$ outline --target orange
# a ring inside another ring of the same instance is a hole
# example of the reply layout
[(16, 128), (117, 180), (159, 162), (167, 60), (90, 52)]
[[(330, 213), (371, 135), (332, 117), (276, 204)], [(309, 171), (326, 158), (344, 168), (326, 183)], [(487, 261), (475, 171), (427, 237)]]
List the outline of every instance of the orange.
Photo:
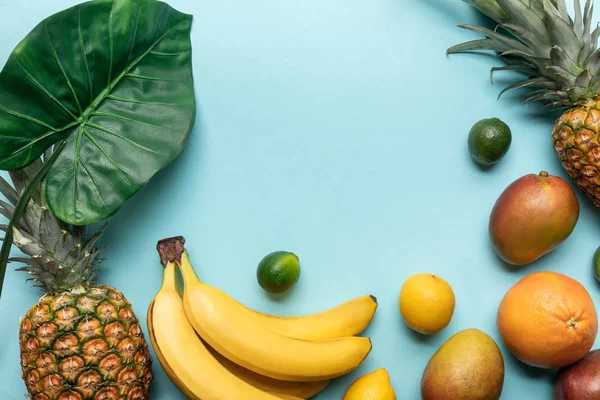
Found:
[(440, 331), (448, 325), (452, 318), (455, 307), (455, 298), (453, 290), (445, 280), (436, 275), (429, 273), (421, 273), (409, 277), (404, 283), (401, 290), (399, 301), (400, 312), (405, 322), (411, 329), (424, 334), (432, 334)]
[(506, 294), (500, 305), (497, 316), (497, 327), (504, 343), (516, 358), (529, 365), (544, 368), (560, 368), (580, 360), (587, 354), (593, 345), (598, 331), (598, 318), (592, 299), (584, 287), (577, 281), (565, 275), (553, 272), (537, 272), (527, 276), (515, 284)]

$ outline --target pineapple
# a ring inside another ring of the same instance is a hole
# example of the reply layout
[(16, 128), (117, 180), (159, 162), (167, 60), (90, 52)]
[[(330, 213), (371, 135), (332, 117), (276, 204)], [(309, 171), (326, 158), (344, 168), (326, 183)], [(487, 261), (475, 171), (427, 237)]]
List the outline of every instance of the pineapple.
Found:
[(556, 122), (552, 134), (553, 147), (564, 168), (580, 189), (590, 197), (596, 206), (600, 206), (600, 53), (597, 47), (600, 28), (592, 29), (593, 6), (590, 0), (586, 1), (582, 15), (580, 1), (576, 0), (574, 19), (569, 16), (564, 0), (467, 0), (499, 25), (495, 30), (469, 25), (460, 25), (460, 27), (483, 34), (486, 38), (471, 41), (449, 48), (448, 54), (476, 50), (490, 50), (495, 52), (508, 64), (492, 69), (492, 74), (497, 71), (515, 71), (527, 74), (527, 78), (504, 89), (500, 94), (512, 89), (532, 89), (522, 101), (526, 104), (540, 101), (547, 106), (564, 112)]
[[(21, 319), (19, 336), (22, 373), (30, 400), (136, 400), (148, 399), (152, 377), (150, 352), (138, 321), (124, 295), (116, 289), (105, 285), (97, 286), (93, 285), (100, 250), (94, 246), (102, 233), (102, 228), (87, 241), (85, 227), (68, 226), (53, 215), (46, 206), (42, 183), (29, 202), (19, 225), (14, 228), (14, 242), (28, 258), (14, 258), (10, 261), (25, 263), (25, 267), (18, 269), (28, 273), (33, 281), (47, 293)], [(11, 173), (14, 188), (0, 177), (0, 192), (14, 205), (22, 192), (41, 165), (40, 159), (24, 169)], [(0, 214), (10, 218), (14, 208), (0, 200)], [(0, 229), (7, 230), (6, 226), (0, 225)]]

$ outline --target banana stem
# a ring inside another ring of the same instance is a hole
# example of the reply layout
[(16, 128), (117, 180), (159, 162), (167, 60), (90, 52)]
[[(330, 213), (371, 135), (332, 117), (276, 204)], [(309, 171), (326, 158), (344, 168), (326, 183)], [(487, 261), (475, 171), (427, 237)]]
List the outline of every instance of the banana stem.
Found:
[[(189, 258), (184, 246), (186, 240), (181, 236), (160, 240), (157, 245), (157, 249), (159, 253), (163, 267), (168, 269), (171, 264), (178, 266), (183, 276), (184, 285), (192, 284), (191, 280), (199, 281), (197, 276), (189, 260)], [(165, 273), (165, 279), (171, 279), (171, 275), (173, 275), (174, 282), (168, 281), (175, 285), (177, 291), (182, 295), (182, 289), (177, 275), (175, 274)], [(163, 285), (165, 282), (163, 279)]]
[(181, 236), (177, 236), (160, 240), (157, 244), (157, 250), (160, 256), (161, 262), (164, 268), (170, 262), (180, 262), (183, 254), (185, 250), (184, 246), (185, 242), (185, 238)]

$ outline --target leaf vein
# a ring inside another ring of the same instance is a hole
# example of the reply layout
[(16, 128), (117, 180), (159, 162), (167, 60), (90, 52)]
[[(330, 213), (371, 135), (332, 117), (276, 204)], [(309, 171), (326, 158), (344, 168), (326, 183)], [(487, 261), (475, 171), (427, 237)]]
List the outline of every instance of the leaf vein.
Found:
[(87, 75), (90, 93), (90, 100), (93, 99), (93, 84), (89, 67), (87, 59), (87, 54), (85, 50), (85, 46), (82, 33), (81, 26), (81, 4), (78, 7), (78, 32), (81, 50), (83, 56), (83, 60), (85, 67)]
[(58, 131), (58, 129), (42, 121), (28, 115), (19, 113), (19, 112), (8, 109), (1, 105), (0, 106), (0, 110), (8, 114), (15, 116), (15, 117), (33, 122), (41, 126), (45, 127), (54, 131)]
[(174, 132), (177, 131), (170, 128), (157, 125), (141, 121), (131, 118), (130, 118), (117, 114), (101, 112), (98, 111), (93, 113), (93, 115), (100, 116), (112, 117), (118, 119), (120, 119), (147, 126), (163, 130), (165, 130)]
[(98, 130), (105, 132), (121, 139), (128, 142), (133, 145), (148, 152), (159, 155), (163, 155), (164, 157), (164, 154), (155, 151), (136, 142), (130, 139), (110, 130), (109, 129), (93, 123), (89, 122), (87, 125), (92, 127)]
[(96, 192), (101, 202), (103, 207), (108, 210), (108, 207), (102, 196), (102, 193), (100, 188), (97, 182), (93, 177), (89, 171), (87, 167), (83, 162), (83, 161), (79, 160), (79, 162), (86, 173), (92, 182)]
[(139, 24), (139, 19), (143, 2), (143, 0), (138, 1), (138, 7), (137, 11), (136, 18), (133, 35), (130, 45), (128, 53), (127, 61), (126, 65), (129, 65), (129, 63), (134, 44), (135, 44), (136, 37)]
[(21, 152), (33, 147), (34, 144), (54, 134), (58, 134), (58, 132), (52, 131), (48, 131), (41, 136), (31, 141), (25, 145), (18, 149), (13, 152), (8, 158), (4, 159), (4, 162), (9, 161), (18, 156)]
[(152, 55), (163, 56), (176, 56), (190, 52), (190, 50), (183, 50), (185, 51), (177, 52), (172, 52), (174, 53), (165, 52), (151, 51), (148, 53)]
[(133, 186), (133, 184), (129, 179), (126, 174), (116, 163), (110, 156), (96, 141), (93, 137), (93, 136), (89, 131), (84, 128), (83, 131), (87, 138), (98, 148), (114, 167), (115, 167), (122, 177), (128, 184)]
[(75, 214), (77, 214), (77, 174), (79, 166), (80, 156), (81, 141), (83, 133), (85, 127), (85, 123), (80, 125), (76, 143), (75, 153), (75, 157), (73, 165), (73, 181), (74, 179), (73, 192), (72, 196), (73, 198), (73, 209)]
[(151, 102), (140, 100), (128, 98), (124, 98), (112, 95), (108, 95), (107, 98), (118, 101), (122, 102), (131, 103), (141, 104), (154, 105), (180, 106), (192, 105), (192, 103), (181, 103), (159, 102)]
[(175, 29), (179, 27), (181, 25), (186, 22), (188, 22), (187, 20), (183, 20), (178, 23), (172, 27), (170, 28), (151, 45), (149, 49), (144, 52), (140, 57), (137, 58), (127, 70), (128, 73), (131, 69), (132, 69), (149, 53), (167, 36)]
[(20, 67), (25, 73), (32, 81), (36, 87), (42, 91), (45, 95), (55, 102), (62, 108), (75, 120), (77, 120), (77, 117), (57, 99), (45, 88), (35, 79), (27, 69), (23, 66), (19, 60), (15, 57), (14, 59)]
[(108, 84), (110, 88), (112, 75), (113, 57), (113, 52), (114, 48), (112, 32), (112, 23), (114, 8), (115, 0), (112, 0), (111, 5), (111, 9), (109, 15), (108, 27), (109, 33), (108, 31), (109, 41), (109, 61), (108, 80)]
[(126, 77), (142, 79), (150, 80), (163, 81), (178, 81), (180, 82), (184, 80), (179, 79), (175, 79), (156, 77), (129, 73), (125, 75), (127, 76)]
[(54, 44), (49, 33), (47, 22), (45, 20), (44, 25), (47, 39), (49, 43), (54, 57), (70, 89), (80, 114), (81, 116), (82, 111), (80, 103), (75, 91), (65, 71), (56, 51)]

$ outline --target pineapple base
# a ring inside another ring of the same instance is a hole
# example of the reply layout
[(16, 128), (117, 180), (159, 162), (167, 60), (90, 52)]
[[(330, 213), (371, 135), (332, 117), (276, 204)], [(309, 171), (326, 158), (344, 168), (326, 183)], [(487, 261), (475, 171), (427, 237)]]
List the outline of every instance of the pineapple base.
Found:
[(79, 288), (55, 296), (47, 295), (31, 308), (20, 323), (20, 343), (22, 374), (30, 400), (148, 400), (152, 380), (151, 357), (142, 330), (130, 304), (121, 292), (109, 286), (103, 285), (85, 290)]

